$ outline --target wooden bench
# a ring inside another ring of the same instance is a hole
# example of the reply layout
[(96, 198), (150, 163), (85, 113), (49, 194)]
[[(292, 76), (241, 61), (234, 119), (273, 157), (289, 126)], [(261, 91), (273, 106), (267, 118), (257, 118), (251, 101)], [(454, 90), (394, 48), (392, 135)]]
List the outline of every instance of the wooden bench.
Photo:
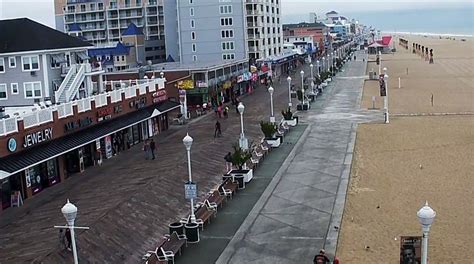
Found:
[(142, 260), (147, 261), (144, 263), (149, 264), (163, 264), (168, 263), (168, 259), (167, 261), (160, 253), (161, 253), (161, 249), (162, 245), (169, 239), (167, 237), (163, 237), (158, 243), (157, 246), (154, 251), (147, 251), (147, 252), (142, 258)]
[(213, 190), (215, 191), (210, 192), (210, 194), (208, 198), (207, 199), (211, 204), (214, 203), (218, 206), (221, 206), (222, 208), (222, 205), (226, 198), (226, 196), (222, 194), (217, 190)]
[(218, 190), (220, 194), (232, 199), (233, 194), (234, 194), (238, 187), (238, 183), (235, 183), (230, 180), (232, 179), (226, 179), (218, 188)]
[(175, 255), (179, 253), (181, 256), (182, 247), (187, 244), (187, 239), (185, 235), (178, 235), (177, 232), (173, 232), (171, 235), (167, 235), (168, 240), (161, 246), (163, 251), (167, 252), (171, 252)]
[(196, 220), (201, 220), (196, 222), (201, 226), (202, 230), (204, 230), (204, 224), (206, 223), (210, 223), (210, 221), (211, 217), (216, 215), (216, 210), (209, 209), (204, 203), (204, 205), (199, 207), (195, 213)]

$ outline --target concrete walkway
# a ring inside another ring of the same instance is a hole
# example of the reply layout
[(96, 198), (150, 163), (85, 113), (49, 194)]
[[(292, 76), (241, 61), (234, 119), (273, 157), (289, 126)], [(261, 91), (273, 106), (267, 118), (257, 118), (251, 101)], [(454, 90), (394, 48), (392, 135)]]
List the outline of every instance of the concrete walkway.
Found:
[[(361, 111), (359, 107), (365, 75), (367, 56), (361, 53), (356, 55), (359, 61), (351, 61), (345, 66), (344, 70), (325, 90), (323, 96), (313, 103), (311, 110), (305, 113), (299, 113), (301, 121), (308, 123), (309, 127), (278, 171), (261, 197), (233, 238), (215, 263), (310, 263), (318, 250), (324, 247), (330, 256), (334, 256), (338, 235), (338, 229), (341, 222), (350, 172), (357, 124), (363, 122), (382, 121), (383, 117), (381, 111)], [(365, 57), (365, 63), (359, 60)]]

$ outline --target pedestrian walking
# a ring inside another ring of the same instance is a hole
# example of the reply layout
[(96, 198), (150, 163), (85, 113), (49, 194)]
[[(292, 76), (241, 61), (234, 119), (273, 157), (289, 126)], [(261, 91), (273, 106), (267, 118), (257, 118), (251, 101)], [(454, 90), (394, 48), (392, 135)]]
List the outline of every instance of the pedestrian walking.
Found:
[(220, 118), (222, 117), (222, 104), (220, 104), (217, 109), (219, 119)]
[(147, 161), (150, 157), (150, 146), (148, 140), (145, 140), (142, 150), (143, 150), (145, 154), (145, 158)]
[(155, 151), (156, 147), (155, 143), (153, 139), (151, 139), (150, 144), (150, 149), (153, 161), (155, 158)]
[(228, 118), (229, 107), (227, 106), (224, 107), (224, 112), (223, 113), (225, 118)]
[(65, 236), (67, 241), (67, 247), (66, 247), (68, 251), (71, 251), (71, 247), (72, 243), (71, 233), (69, 228), (67, 228), (65, 232)]
[(315, 255), (313, 262), (315, 264), (328, 264), (330, 263), (330, 259), (326, 256), (325, 251), (324, 249), (321, 249), (319, 253), (320, 254)]
[(221, 136), (221, 125), (219, 121), (217, 120), (215, 124), (215, 130), (214, 139), (216, 136), (219, 137)]
[(231, 152), (228, 152), (225, 156), (224, 158), (226, 162), (226, 172), (230, 172), (228, 171), (232, 170), (232, 156)]

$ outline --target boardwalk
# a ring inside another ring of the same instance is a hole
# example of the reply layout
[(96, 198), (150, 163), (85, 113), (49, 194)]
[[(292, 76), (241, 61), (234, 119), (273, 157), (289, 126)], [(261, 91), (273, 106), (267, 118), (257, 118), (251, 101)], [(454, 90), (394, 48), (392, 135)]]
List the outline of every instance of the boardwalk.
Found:
[[(199, 193), (203, 195), (218, 183), (224, 167), (224, 155), (231, 150), (231, 145), (237, 141), (240, 130), (239, 115), (231, 109), (229, 119), (221, 119), (223, 136), (217, 139), (213, 138), (216, 116), (210, 114), (186, 126), (174, 127), (157, 137), (157, 160), (146, 161), (139, 145), (105, 162), (101, 167), (91, 168), (81, 174), (75, 175), (61, 184), (48, 189), (26, 201), (25, 205), (19, 208), (11, 208), (1, 214), (0, 221), (0, 263), (60, 263), (73, 262), (69, 252), (60, 251), (58, 244), (58, 231), (51, 227), (56, 224), (64, 224), (65, 220), (61, 214), (60, 209), (68, 197), (78, 208), (77, 226), (90, 226), (91, 230), (78, 232), (77, 243), (81, 263), (137, 263), (145, 252), (153, 248), (160, 237), (168, 232), (167, 225), (187, 213), (189, 207), (188, 202), (184, 200), (183, 182), (187, 180), (186, 154), (182, 139), (188, 131), (194, 139), (192, 154), (193, 178), (198, 184)], [(246, 107), (244, 117), (246, 136), (255, 140), (262, 137), (259, 124), (259, 120), (268, 120), (269, 112), (269, 95), (265, 88), (259, 88), (251, 95), (242, 99)], [(281, 85), (275, 84), (274, 102), (277, 121), (280, 117), (279, 113), (287, 104), (288, 97), (286, 82)]]

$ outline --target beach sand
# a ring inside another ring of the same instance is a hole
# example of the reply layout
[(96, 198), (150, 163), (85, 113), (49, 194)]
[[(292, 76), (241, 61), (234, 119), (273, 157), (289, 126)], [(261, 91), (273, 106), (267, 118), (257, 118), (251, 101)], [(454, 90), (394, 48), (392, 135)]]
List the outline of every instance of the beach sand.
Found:
[[(389, 124), (363, 124), (358, 127), (354, 159), (337, 252), (342, 263), (399, 263), (400, 249), (400, 236), (421, 236), (421, 229), (416, 214), (426, 200), (437, 213), (429, 238), (429, 263), (474, 263), (474, 115), (424, 116), (397, 116), (397, 114), (446, 113), (459, 113), (474, 112), (474, 67), (472, 38), (465, 42), (435, 38), (411, 37), (405, 36), (411, 43), (415, 38), (418, 43), (434, 47), (435, 64), (431, 65), (396, 45), (398, 53), (384, 56), (383, 67), (387, 67), (392, 78), (389, 83), (390, 111), (393, 115)], [(376, 81), (366, 81), (361, 108), (371, 108), (371, 97), (376, 95), (378, 108), (383, 106)], [(398, 89), (398, 76), (402, 76), (402, 88)], [(431, 92), (434, 96), (434, 106), (430, 103)], [(379, 67), (373, 63), (368, 69)], [(407, 66), (410, 72), (406, 76)]]

